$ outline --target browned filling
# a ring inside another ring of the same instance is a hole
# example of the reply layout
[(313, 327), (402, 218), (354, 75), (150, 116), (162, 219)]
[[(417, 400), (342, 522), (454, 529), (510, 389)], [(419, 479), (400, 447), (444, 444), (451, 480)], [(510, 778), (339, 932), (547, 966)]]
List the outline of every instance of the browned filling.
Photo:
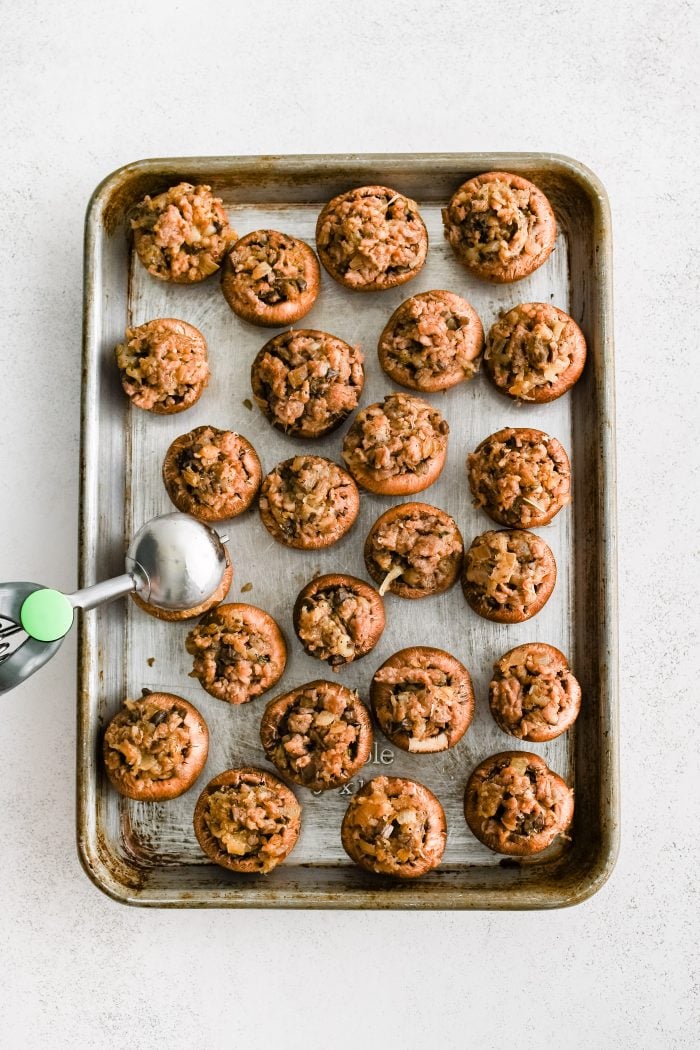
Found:
[(262, 737), (266, 753), (280, 771), (298, 782), (319, 790), (340, 784), (349, 779), (368, 753), (367, 738), (371, 732), (368, 714), (354, 692), (332, 683), (318, 682), (301, 688), (269, 705), (263, 720)]
[(381, 583), (379, 591), (381, 595), (392, 588), (393, 581), (397, 580), (397, 585), (430, 593), (441, 590), (453, 583), (458, 572), (463, 552), (462, 538), (453, 519), (443, 511), (423, 505), (419, 507), (409, 504), (404, 507), (387, 512), (373, 527), (368, 538), (367, 551), (368, 569), (375, 580)]
[(507, 758), (495, 763), (486, 774), (474, 779), (470, 787), (472, 814), (486, 838), (502, 844), (561, 830), (561, 807), (571, 793), (564, 783), (543, 764), (534, 764), (525, 756)]
[(195, 400), (200, 388), (208, 381), (209, 373), (206, 344), (201, 334), (190, 326), (174, 320), (157, 319), (140, 326), (126, 330), (126, 341), (116, 347), (116, 358), (124, 389), (135, 405), (145, 410), (174, 408)]
[(438, 800), (420, 785), (406, 779), (377, 777), (352, 798), (343, 825), (343, 841), (346, 848), (356, 860), (372, 870), (389, 874), (410, 873), (413, 868), (418, 874), (438, 865), (444, 848), (444, 817)]
[(421, 399), (407, 394), (398, 393), (385, 396), (383, 403), (374, 404), (359, 412), (346, 436), (343, 446), (343, 457), (351, 471), (368, 470), (378, 478), (389, 478), (404, 474), (425, 475), (433, 467), (435, 458), (445, 453), (449, 428), (439, 411)]
[(461, 298), (448, 292), (426, 292), (408, 299), (396, 312), (380, 343), (383, 367), (400, 382), (420, 388), (431, 386), (436, 379), (454, 374), (460, 379), (470, 379), (478, 372), (480, 364), (479, 356), (483, 342), (483, 332), (472, 308)]
[(299, 608), (296, 625), (297, 633), (304, 646), (311, 655), (326, 661), (332, 666), (338, 666), (351, 661), (366, 650), (367, 639), (371, 636), (375, 628), (375, 607), (368, 597), (342, 585), (335, 585), (315, 592), (304, 599)]
[(465, 555), (465, 589), (468, 595), (481, 605), (493, 610), (525, 611), (538, 600), (540, 589), (551, 579), (551, 568), (547, 559), (548, 546), (534, 534), (513, 530), (509, 531), (489, 531), (476, 538)]
[(390, 739), (399, 733), (408, 735), (408, 751), (420, 753), (446, 749), (449, 745), (449, 732), (456, 722), (463, 721), (463, 709), (469, 696), (467, 680), (463, 675), (457, 676), (426, 659), (413, 659), (401, 665), (385, 666), (376, 671), (374, 681), (384, 686), (380, 692), (381, 700), (375, 700), (375, 710), (383, 730)]
[(488, 334), (484, 356), (489, 372), (495, 383), (510, 395), (525, 400), (532, 399), (534, 390), (554, 385), (571, 366), (579, 350), (579, 333), (574, 323), (566, 314), (546, 304), (532, 303), (518, 306), (511, 310), (492, 326)]
[(194, 658), (191, 676), (197, 678), (208, 692), (218, 698), (234, 704), (244, 703), (263, 693), (279, 679), (285, 660), (284, 648), (271, 633), (278, 631), (270, 617), (262, 619), (262, 624), (269, 618), (271, 631), (264, 632), (257, 623), (261, 610), (254, 610), (255, 618), (245, 614), (245, 607), (222, 606), (209, 613), (186, 637), (186, 650)]
[(264, 523), (273, 533), (277, 533), (288, 544), (294, 546), (325, 546), (340, 538), (355, 521), (359, 505), (356, 485), (350, 476), (332, 461), (318, 456), (298, 456), (284, 462), (267, 475), (262, 486), (259, 504)]
[(228, 249), (236, 240), (236, 232), (231, 229), (222, 201), (213, 196), (209, 186), (182, 183), (155, 197), (146, 196), (136, 209), (130, 224), (135, 234), (136, 250), (142, 262), (154, 276), (179, 282), (200, 281), (216, 271)]
[(279, 426), (293, 433), (320, 435), (335, 427), (357, 406), (364, 381), (363, 356), (359, 350), (326, 333), (310, 330), (292, 331), (274, 337), (265, 345), (254, 362), (252, 374), (253, 391), (260, 408)]
[(172, 465), (166, 476), (166, 482), (171, 497), (176, 504), (187, 503), (189, 512), (198, 507), (205, 508), (214, 516), (235, 513), (237, 505), (240, 509), (249, 504), (257, 488), (260, 472), (259, 462), (248, 443), (235, 433), (208, 426), (202, 426), (177, 439), (177, 450)]
[(559, 726), (568, 726), (579, 707), (580, 688), (565, 659), (552, 646), (522, 645), (506, 654), (495, 666), (494, 675), (489, 688), (489, 700), (492, 711), (500, 726), (513, 735), (520, 738), (550, 737)]
[(226, 265), (227, 271), (234, 276), (237, 292), (244, 297), (254, 299), (266, 306), (272, 307), (285, 302), (297, 302), (307, 290), (306, 270), (310, 250), (305, 243), (297, 239), (272, 230), (262, 230), (247, 236), (237, 243), (227, 258)]
[(493, 267), (495, 263), (506, 265), (522, 255), (536, 256), (544, 249), (543, 228), (539, 217), (541, 196), (535, 187), (522, 180), (523, 185), (515, 185), (503, 178), (472, 180), (464, 184), (453, 196), (447, 209), (442, 212), (448, 241), (468, 265)]
[(559, 442), (539, 431), (509, 428), (494, 434), (479, 446), (468, 458), (469, 481), (475, 506), (484, 508), (503, 525), (526, 526), (548, 519), (569, 501), (570, 473), (568, 458)]
[(203, 812), (203, 823), (220, 850), (235, 860), (257, 860), (256, 869), (267, 873), (289, 854), (289, 838), (287, 833), (290, 826), (298, 821), (299, 803), (264, 783), (248, 783), (243, 780), (235, 785), (221, 785), (207, 796)]
[(337, 197), (324, 208), (319, 220), (316, 237), (318, 249), (325, 263), (348, 284), (355, 287), (390, 286), (397, 278), (419, 269), (423, 264), (427, 247), (427, 235), (415, 202), (389, 189), (381, 187), (366, 187)]
[(137, 781), (161, 781), (177, 777), (190, 751), (191, 735), (186, 723), (187, 713), (186, 709), (175, 704), (168, 709), (144, 698), (136, 700), (126, 699), (123, 708), (109, 725), (105, 733), (105, 764), (110, 771)]

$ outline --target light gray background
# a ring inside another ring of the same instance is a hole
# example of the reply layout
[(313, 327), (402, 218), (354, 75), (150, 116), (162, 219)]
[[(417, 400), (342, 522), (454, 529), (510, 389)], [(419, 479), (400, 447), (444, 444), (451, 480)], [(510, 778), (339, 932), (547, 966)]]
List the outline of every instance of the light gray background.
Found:
[(611, 196), (614, 216), (620, 528), (623, 847), (612, 881), (589, 903), (558, 913), (494, 914), (150, 912), (122, 908), (95, 891), (79, 867), (74, 844), (75, 643), (69, 640), (51, 666), (2, 702), (0, 900), (0, 1043), (8, 1047), (185, 1047), (386, 1048), (531, 1046), (677, 1048), (698, 1046), (697, 899), (697, 580), (698, 256), (697, 159), (698, 19), (690, 4), (598, 0), (477, 4), (450, 2), (140, 3), (21, 3), (0, 2), (0, 89), (4, 195), (0, 212), (2, 488), (0, 579), (32, 578), (70, 591), (76, 580), (82, 221), (88, 195), (106, 172), (139, 157), (192, 154), (442, 150), (552, 150), (580, 158), (601, 177)]

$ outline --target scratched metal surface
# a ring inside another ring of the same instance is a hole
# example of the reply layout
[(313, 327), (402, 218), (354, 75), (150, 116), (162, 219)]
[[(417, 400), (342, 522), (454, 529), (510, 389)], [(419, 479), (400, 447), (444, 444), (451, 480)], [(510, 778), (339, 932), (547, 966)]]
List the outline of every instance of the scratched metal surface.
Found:
[[(596, 424), (599, 347), (584, 379), (574, 392), (547, 406), (516, 405), (496, 393), (483, 375), (446, 393), (428, 396), (451, 424), (447, 465), (438, 481), (419, 497), (453, 514), (467, 543), (493, 523), (471, 505), (465, 470), (465, 457), (485, 436), (506, 425), (535, 426), (559, 438), (572, 457), (575, 502), (540, 531), (554, 551), (559, 573), (552, 598), (536, 617), (521, 625), (498, 625), (479, 618), (466, 604), (459, 585), (444, 595), (413, 602), (386, 595), (387, 628), (373, 653), (338, 672), (338, 679), (367, 698), (372, 673), (390, 654), (407, 645), (426, 644), (448, 649), (470, 669), (477, 710), (471, 727), (456, 748), (437, 756), (408, 755), (393, 747), (378, 730), (372, 760), (348, 787), (318, 795), (296, 787), (303, 808), (302, 835), (289, 860), (266, 880), (236, 878), (210, 864), (202, 855), (190, 826), (198, 792), (213, 775), (234, 765), (267, 765), (257, 732), (267, 698), (317, 677), (334, 677), (327, 667), (304, 653), (293, 632), (290, 609), (300, 588), (318, 572), (347, 571), (366, 578), (361, 545), (377, 515), (402, 500), (363, 494), (360, 516), (349, 537), (320, 553), (289, 550), (271, 540), (255, 509), (225, 525), (235, 576), (228, 600), (252, 602), (275, 616), (287, 639), (289, 658), (284, 678), (268, 696), (236, 708), (210, 697), (188, 673), (192, 664), (183, 644), (190, 625), (158, 622), (127, 602), (86, 616), (81, 639), (82, 674), (79, 835), (84, 863), (97, 882), (117, 897), (143, 903), (460, 906), (563, 903), (545, 895), (545, 884), (565, 883), (574, 860), (595, 830), (578, 817), (571, 843), (560, 843), (533, 861), (507, 868), (468, 831), (461, 808), (468, 773), (484, 758), (500, 750), (524, 747), (536, 751), (571, 784), (592, 814), (604, 788), (598, 761), (581, 763), (612, 716), (596, 662), (600, 657), (600, 590), (592, 592), (586, 576), (601, 565), (602, 548), (592, 516), (602, 483), (589, 433)], [(194, 287), (170, 286), (149, 277), (130, 248), (124, 214), (131, 199), (126, 194), (108, 234), (104, 220), (94, 232), (100, 263), (87, 277), (83, 570), (90, 579), (118, 569), (126, 538), (151, 516), (172, 510), (159, 473), (165, 452), (174, 437), (202, 423), (239, 431), (253, 443), (267, 472), (279, 461), (303, 450), (338, 460), (346, 426), (320, 441), (298, 441), (274, 430), (250, 401), (250, 362), (273, 332), (240, 322), (225, 304), (217, 278)], [(366, 171), (365, 182), (382, 181), (417, 197), (431, 239), (426, 267), (409, 285), (383, 293), (361, 296), (342, 289), (323, 272), (320, 298), (302, 325), (326, 330), (362, 347), (367, 362), (363, 406), (398, 388), (380, 371), (376, 341), (390, 313), (409, 295), (436, 287), (456, 291), (474, 304), (486, 331), (501, 311), (524, 301), (549, 301), (574, 315), (595, 343), (594, 243), (584, 252), (584, 206), (565, 211), (576, 193), (554, 174), (551, 191), (561, 221), (555, 253), (533, 276), (510, 286), (490, 286), (467, 275), (443, 238), (439, 208), (462, 178), (433, 171), (429, 162), (403, 175), (398, 161), (394, 172)], [(199, 782), (181, 798), (165, 804), (132, 803), (110, 792), (99, 766), (99, 733), (125, 697), (138, 696), (144, 687), (180, 694), (198, 706), (210, 728), (209, 760)], [(378, 773), (408, 776), (427, 784), (443, 802), (448, 824), (448, 843), (441, 869), (408, 889), (360, 874), (341, 849), (339, 830), (350, 792)], [(584, 717), (571, 732), (547, 744), (524, 745), (498, 730), (488, 710), (487, 689), (493, 662), (510, 647), (531, 640), (547, 641), (566, 653), (584, 685)], [(162, 418), (127, 406), (112, 359), (113, 346), (127, 324), (139, 324), (160, 316), (180, 317), (199, 327), (208, 340), (212, 378), (200, 401), (186, 413)], [(267, 196), (253, 178), (214, 177), (238, 234), (268, 226), (312, 242), (321, 202), (359, 180), (342, 171), (321, 172), (308, 183), (283, 172), (270, 174)], [(486, 166), (464, 162), (463, 178)], [(176, 179), (162, 176), (150, 182), (156, 188)]]

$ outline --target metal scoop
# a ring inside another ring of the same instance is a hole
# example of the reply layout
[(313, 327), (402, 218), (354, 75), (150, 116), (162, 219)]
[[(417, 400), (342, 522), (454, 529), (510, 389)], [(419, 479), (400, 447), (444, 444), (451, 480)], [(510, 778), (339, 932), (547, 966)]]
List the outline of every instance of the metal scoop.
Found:
[(75, 609), (89, 610), (133, 592), (152, 605), (165, 610), (184, 610), (197, 607), (213, 595), (220, 585), (226, 568), (225, 537), (220, 537), (213, 529), (189, 516), (176, 512), (151, 519), (135, 535), (128, 549), (124, 574), (80, 590), (70, 595), (29, 582), (0, 583), (0, 693), (9, 691), (36, 671), (54, 655), (73, 623)]

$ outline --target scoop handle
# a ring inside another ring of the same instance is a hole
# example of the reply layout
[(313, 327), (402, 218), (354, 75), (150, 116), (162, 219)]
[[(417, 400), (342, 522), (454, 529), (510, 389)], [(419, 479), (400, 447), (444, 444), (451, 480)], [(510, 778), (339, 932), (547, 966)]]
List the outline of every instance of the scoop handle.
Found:
[(68, 596), (73, 607), (85, 610), (89, 610), (112, 601), (128, 594), (141, 586), (140, 581), (136, 574), (126, 573), (109, 580), (103, 581), (82, 589)]

